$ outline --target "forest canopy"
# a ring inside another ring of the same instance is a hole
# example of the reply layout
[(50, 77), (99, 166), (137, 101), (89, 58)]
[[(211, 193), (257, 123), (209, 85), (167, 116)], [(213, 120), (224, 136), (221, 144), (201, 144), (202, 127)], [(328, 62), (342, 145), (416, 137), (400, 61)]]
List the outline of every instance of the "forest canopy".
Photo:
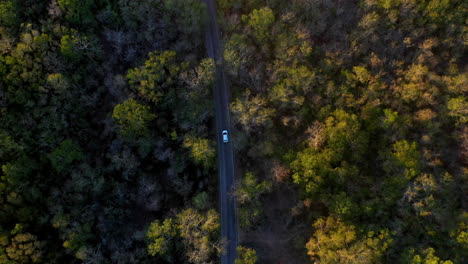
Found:
[(384, 1), (365, 0), (359, 1), (272, 1), (222, 0), (218, 2), (224, 40), (224, 57), (233, 95), (231, 110), (234, 116), (238, 161), (244, 174), (239, 181), (239, 192), (245, 193), (245, 183), (254, 178), (257, 183), (265, 182), (272, 185), (267, 194), (257, 197), (255, 207), (239, 199), (239, 218), (248, 210), (254, 210), (248, 215), (257, 219), (254, 225), (243, 227), (243, 244), (258, 251), (258, 263), (464, 263), (468, 262), (466, 233), (467, 187), (467, 157), (466, 99), (468, 88), (466, 57), (466, 23), (468, 6), (465, 1), (416, 1), (406, 0)]
[[(217, 194), (214, 162), (216, 153), (211, 128), (213, 118), (211, 88), (215, 64), (207, 58), (202, 35), (206, 22), (205, 6), (199, 1), (53, 0), (47, 1), (1, 0), (0, 5), (0, 157), (1, 165), (0, 192), (0, 263), (206, 263), (219, 257), (219, 217), (212, 200)], [(174, 237), (172, 243), (159, 241), (161, 235)], [(203, 230), (198, 232), (199, 221), (204, 221)], [(165, 229), (158, 229), (158, 222), (164, 223)]]
[(219, 263), (228, 241), (220, 237), (221, 225), (215, 116), (213, 90), (219, 71), (224, 69), (230, 93), (231, 122), (230, 141), (234, 149), (236, 181), (230, 195), (236, 200), (239, 234), (236, 264), (273, 263), (320, 263), (463, 264), (468, 262), (468, 98), (467, 50), (466, 46), (468, 2), (460, 0), (267, 0), (216, 0), (217, 19), (221, 32), (223, 61), (208, 58), (205, 36), (209, 17), (204, 0), (0, 0), (0, 264), (52, 263)]

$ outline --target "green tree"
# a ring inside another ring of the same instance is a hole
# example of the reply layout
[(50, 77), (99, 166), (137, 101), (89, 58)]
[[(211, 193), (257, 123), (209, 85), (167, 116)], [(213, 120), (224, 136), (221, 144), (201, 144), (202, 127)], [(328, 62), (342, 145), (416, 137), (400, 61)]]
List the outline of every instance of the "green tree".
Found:
[(47, 85), (50, 90), (58, 94), (65, 94), (70, 88), (70, 83), (68, 79), (62, 74), (58, 73), (53, 73), (55, 74), (49, 74), (47, 77)]
[(148, 249), (148, 253), (152, 256), (160, 256), (167, 259), (171, 259), (170, 254), (174, 247), (174, 243), (175, 238), (178, 234), (177, 225), (173, 219), (167, 219), (162, 223), (157, 220), (152, 222), (146, 234), (146, 236), (149, 242)]
[(242, 15), (242, 21), (248, 25), (253, 31), (254, 36), (258, 38), (260, 42), (266, 41), (270, 36), (271, 25), (275, 22), (275, 17), (273, 13), (273, 10), (267, 7), (260, 9), (255, 9), (248, 15)]
[(365, 67), (359, 66), (355, 66), (354, 68), (353, 66), (353, 71), (356, 76), (356, 79), (360, 82), (364, 84), (368, 83), (371, 78), (371, 74), (370, 73)]
[(13, 218), (20, 222), (27, 222), (35, 219), (36, 215), (35, 215), (37, 207), (32, 207), (28, 205), (28, 202), (38, 198), (37, 193), (38, 188), (34, 185), (38, 184), (35, 176), (33, 176), (39, 167), (39, 165), (35, 160), (27, 156), (23, 155), (18, 158), (11, 160), (7, 163), (1, 166), (1, 171), (3, 175), (0, 178), (0, 206), (3, 210), (0, 213), (0, 221), (11, 221)]
[(398, 112), (394, 111), (393, 111), (390, 109), (384, 109), (384, 112), (383, 125), (385, 128), (389, 128), (389, 127), (397, 125), (397, 124), (399, 120), (399, 116)]
[(0, 263), (2, 263), (9, 264), (9, 260), (6, 251), (6, 247), (8, 246), (9, 242), (9, 234), (6, 232), (2, 230), (2, 232), (0, 235)]
[(22, 149), (22, 147), (13, 140), (13, 139), (6, 131), (0, 130), (0, 160), (10, 160), (10, 158), (15, 157)]
[(439, 94), (439, 89), (433, 84), (429, 80), (430, 73), (428, 67), (424, 65), (418, 64), (413, 64), (404, 72), (405, 74), (404, 78), (405, 80), (398, 89), (401, 95), (401, 97), (406, 103), (413, 104), (417, 106), (421, 106), (435, 103), (437, 98)]
[(255, 175), (251, 172), (247, 172), (243, 178), (240, 181), (236, 187), (235, 194), (239, 203), (242, 204), (249, 203), (247, 202), (258, 200), (259, 197), (265, 193), (271, 191), (272, 187), (271, 182), (265, 181), (259, 181)]
[(196, 68), (195, 70), (197, 75), (196, 82), (196, 84), (209, 87), (211, 88), (211, 86), (216, 76), (216, 66), (214, 60), (211, 58), (207, 58), (202, 60)]
[(331, 195), (323, 194), (322, 198), (329, 207), (330, 211), (334, 213), (333, 214), (342, 219), (352, 219), (356, 214), (360, 212), (359, 204), (354, 200), (353, 201), (353, 197), (345, 192), (339, 192), (341, 193)]
[(95, 22), (94, 17), (91, 11), (95, 8), (94, 0), (58, 0), (58, 3), (61, 9), (65, 12), (65, 16), (68, 21), (73, 24), (80, 25), (88, 25), (86, 26), (93, 25)]
[(6, 253), (9, 259), (16, 261), (12, 263), (38, 263), (42, 260), (43, 254), (42, 250), (44, 243), (37, 240), (37, 237), (29, 233), (22, 233), (18, 234), (11, 238), (10, 244), (6, 248)]
[(176, 53), (172, 51), (167, 51), (161, 52), (155, 51), (149, 53), (149, 58), (142, 67), (132, 69), (128, 71), (127, 77), (131, 86), (137, 90), (143, 97), (156, 103), (158, 103), (165, 94), (177, 83), (179, 74), (183, 67), (176, 63)]
[(454, 98), (453, 98), (448, 101), (447, 107), (449, 111), (449, 115), (455, 118), (459, 124), (464, 124), (468, 122), (468, 103), (466, 97), (462, 96)]
[(192, 202), (195, 208), (196, 208), (199, 210), (204, 210), (208, 209), (211, 205), (210, 198), (207, 192), (200, 192), (192, 198)]
[(129, 98), (121, 104), (119, 104), (114, 108), (112, 117), (117, 120), (120, 127), (121, 134), (125, 137), (130, 139), (134, 139), (141, 136), (147, 136), (150, 132), (148, 126), (151, 121), (155, 119), (156, 115), (152, 114), (150, 111), (150, 107), (140, 104), (134, 99)]
[(78, 144), (71, 140), (68, 139), (64, 141), (56, 148), (50, 153), (49, 158), (53, 167), (57, 172), (61, 172), (65, 171), (70, 168), (74, 161), (79, 161), (84, 160), (85, 156), (82, 151)]
[[(199, 130), (205, 123), (208, 119), (214, 115), (214, 108), (213, 101), (211, 98), (212, 90), (212, 86), (215, 76), (215, 65), (213, 59), (204, 59), (193, 69), (188, 68), (183, 72), (180, 75), (181, 84), (177, 85), (174, 95), (169, 97), (168, 103), (172, 103), (170, 107), (176, 120), (180, 126), (188, 130)], [(177, 100), (171, 99), (172, 98), (177, 98)]]
[[(248, 44), (248, 40), (247, 37), (241, 34), (233, 34), (228, 41), (225, 46), (223, 56), (226, 61), (229, 68), (232, 72), (237, 73), (242, 70), (246, 68), (248, 64), (247, 64), (251, 58), (249, 55), (252, 55), (248, 52), (252, 50)], [(242, 75), (238, 77), (243, 77)]]
[(362, 128), (357, 116), (353, 114), (349, 114), (342, 110), (338, 110), (326, 119), (325, 126), (316, 137), (324, 137), (324, 142), (320, 144), (313, 144), (308, 148), (297, 154), (296, 158), (291, 164), (294, 182), (304, 187), (307, 193), (311, 195), (324, 194), (336, 194), (335, 191), (344, 190), (343, 187), (349, 184), (359, 176), (359, 164), (363, 162), (363, 159), (367, 149), (368, 141), (368, 137), (366, 133)]
[(265, 194), (271, 191), (272, 187), (272, 183), (268, 181), (259, 181), (255, 175), (251, 172), (247, 172), (243, 178), (239, 182), (236, 186), (234, 194), (239, 204), (239, 220), (242, 227), (249, 228), (256, 224), (260, 218), (263, 206), (260, 197)]
[(70, 253), (74, 254), (75, 258), (81, 260), (85, 260), (87, 257), (90, 241), (96, 237), (92, 232), (92, 221), (88, 221), (83, 223), (75, 222), (66, 229), (64, 231), (64, 238), (63, 247)]
[(238, 246), (237, 249), (238, 258), (235, 260), (235, 264), (256, 264), (257, 262), (257, 256), (255, 250), (241, 246)]
[(393, 205), (403, 195), (404, 189), (410, 181), (416, 178), (421, 173), (421, 157), (416, 142), (409, 142), (405, 140), (401, 140), (394, 143), (392, 147), (392, 151), (386, 152), (383, 156), (384, 161), (382, 165), (384, 172), (385, 170), (386, 175), (383, 179), (384, 184), (381, 186), (382, 190), (380, 191), (383, 199), (387, 205)]
[(212, 145), (210, 141), (207, 139), (200, 138), (189, 135), (186, 135), (184, 139), (183, 146), (186, 148), (190, 149), (190, 154), (193, 160), (198, 164), (203, 166), (203, 167), (208, 169), (213, 167), (215, 159), (216, 153), (215, 149)]
[(61, 54), (67, 59), (71, 62), (76, 62), (80, 59), (81, 55), (78, 50), (77, 48), (77, 44), (78, 40), (75, 35), (63, 35), (60, 42), (61, 46), (60, 45)]
[(207, 16), (208, 18), (206, 7), (202, 1), (198, 0), (169, 0), (165, 2), (166, 20), (176, 25), (177, 29), (185, 35), (185, 37), (189, 37), (203, 32)]
[(218, 239), (220, 226), (219, 220), (219, 216), (216, 211), (210, 210), (204, 214), (201, 213), (191, 208), (190, 208), (183, 211), (177, 215), (178, 228), (186, 249), (186, 253), (189, 261), (193, 263), (205, 263), (216, 253), (220, 250)]
[(50, 52), (53, 41), (50, 35), (32, 29), (32, 24), (24, 24), (25, 29), (21, 37), (22, 41), (18, 42), (16, 46), (11, 47), (11, 50), (5, 58), (5, 68), (1, 70), (6, 72), (1, 81), (7, 84), (2, 87), (9, 99), (9, 102), (24, 105), (28, 102), (30, 104), (36, 101), (40, 91), (42, 90), (45, 82), (45, 73), (44, 60)]
[[(379, 250), (372, 247), (373, 246), (378, 246), (374, 240), (370, 239), (359, 239), (357, 232), (355, 227), (347, 224), (340, 220), (330, 216), (326, 218), (321, 218), (314, 223), (315, 232), (313, 236), (308, 242), (306, 246), (309, 255), (313, 261), (325, 264), (344, 263), (352, 263), (367, 264), (378, 263), (377, 261), (380, 254)], [(371, 246), (367, 244), (371, 242)]]
[(261, 128), (270, 128), (273, 124), (272, 119), (275, 114), (275, 109), (268, 107), (268, 100), (260, 96), (252, 96), (250, 91), (248, 89), (242, 98), (237, 98), (236, 101), (231, 104), (231, 109), (236, 119), (242, 126), (246, 132), (252, 132), (257, 131)]
[(0, 26), (11, 27), (15, 26), (18, 22), (18, 18), (17, 16), (18, 12), (16, 8), (17, 4), (15, 0), (7, 0), (5, 1), (1, 1), (0, 4)]
[(173, 262), (177, 257), (173, 255), (178, 245), (176, 239), (180, 239), (185, 249), (185, 253), (190, 263), (198, 264), (205, 263), (222, 250), (219, 240), (219, 231), (220, 225), (219, 220), (219, 216), (216, 211), (212, 210), (202, 213), (192, 208), (181, 211), (175, 218), (164, 220), (163, 225), (157, 220), (152, 223), (149, 228), (146, 235), (149, 241), (148, 250), (149, 254), (153, 256), (160, 256), (168, 261)]
[(398, 174), (402, 172), (406, 179), (411, 179), (415, 177), (420, 173), (421, 169), (421, 159), (419, 151), (416, 142), (409, 142), (405, 140), (401, 140), (403, 141), (398, 141), (393, 144), (393, 150), (388, 161), (384, 166), (386, 172), (393, 175)]
[(31, 176), (32, 172), (37, 168), (38, 164), (34, 160), (26, 156), (22, 156), (17, 159), (9, 162), (3, 165), (2, 166), (2, 170), (4, 177), (1, 178), (11, 185), (16, 187), (25, 185), (25, 184), (29, 183)]
[(456, 242), (455, 251), (456, 249), (454, 259), (455, 260), (459, 259), (460, 260), (468, 258), (468, 212), (462, 212), (460, 216), (459, 217), (459, 222), (455, 230), (452, 230), (450, 235)]
[(452, 261), (448, 260), (445, 261), (440, 259), (440, 258), (435, 255), (435, 250), (432, 248), (428, 248), (424, 250), (422, 250), (421, 254), (416, 254), (416, 252), (414, 249), (410, 249), (408, 255), (404, 256), (403, 261), (403, 263), (414, 264), (454, 264)]
[(275, 77), (277, 80), (275, 85), (270, 93), (271, 100), (282, 109), (297, 109), (303, 105), (306, 97), (310, 97), (316, 82), (316, 77), (314, 71), (305, 66), (300, 66), (298, 67), (282, 67), (276, 70)]

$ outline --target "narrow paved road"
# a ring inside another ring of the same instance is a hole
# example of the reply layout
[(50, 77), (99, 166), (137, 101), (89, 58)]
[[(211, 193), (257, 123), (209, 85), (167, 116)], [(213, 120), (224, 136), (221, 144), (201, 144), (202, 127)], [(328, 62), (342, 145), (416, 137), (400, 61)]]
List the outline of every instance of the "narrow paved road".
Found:
[(206, 34), (206, 44), (209, 57), (215, 60), (217, 67), (216, 73), (217, 77), (213, 89), (214, 89), (216, 118), (216, 130), (218, 146), (220, 189), (221, 234), (228, 242), (225, 255), (221, 257), (221, 264), (233, 264), (236, 258), (236, 250), (238, 242), (236, 206), (236, 201), (231, 195), (235, 181), (233, 154), (231, 139), (231, 135), (228, 143), (223, 143), (221, 133), (223, 129), (230, 131), (229, 95), (229, 91), (226, 83), (223, 65), (222, 48), (220, 43), (219, 30), (216, 19), (216, 8), (213, 0), (203, 0), (207, 5), (209, 17), (208, 26)]

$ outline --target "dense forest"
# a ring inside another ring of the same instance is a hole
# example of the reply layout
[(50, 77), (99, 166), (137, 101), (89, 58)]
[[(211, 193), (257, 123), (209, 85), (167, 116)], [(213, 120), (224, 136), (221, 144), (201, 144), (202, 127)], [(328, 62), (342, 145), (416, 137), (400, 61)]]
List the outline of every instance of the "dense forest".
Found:
[(236, 122), (235, 140), (242, 178), (238, 189), (239, 221), (244, 233), (240, 241), (257, 251), (259, 263), (381, 263), (442, 264), (468, 263), (468, 190), (467, 186), (468, 162), (467, 94), (468, 90), (466, 44), (468, 5), (466, 1), (448, 0), (298, 0), (290, 1), (268, 0), (219, 0), (218, 4), (225, 43), (224, 55), (234, 96), (230, 107)]
[[(237, 184), (232, 193), (237, 200), (240, 242), (236, 264), (274, 263), (369, 264), (461, 264), (468, 263), (468, 84), (466, 43), (468, 14), (468, 2), (458, 0), (217, 0), (218, 21), (222, 32), (226, 75), (232, 94), (230, 105), (234, 130), (229, 132), (235, 148)], [(204, 41), (208, 16), (205, 4), (200, 0), (0, 0), (0, 264), (43, 263), (194, 263), (218, 263), (227, 241), (220, 237), (219, 197), (213, 86), (217, 63), (208, 58)]]
[[(212, 85), (214, 63), (207, 58), (204, 44), (205, 6), (197, 0), (144, 0), (140, 1), (126, 0), (1, 0), (0, 5), (0, 92), (1, 96), (0, 149), (1, 170), (0, 191), (0, 263), (204, 263), (215, 262), (221, 248), (218, 236), (219, 218), (216, 210), (217, 182), (215, 163), (216, 154), (212, 132)], [(172, 241), (160, 242), (163, 235)]]

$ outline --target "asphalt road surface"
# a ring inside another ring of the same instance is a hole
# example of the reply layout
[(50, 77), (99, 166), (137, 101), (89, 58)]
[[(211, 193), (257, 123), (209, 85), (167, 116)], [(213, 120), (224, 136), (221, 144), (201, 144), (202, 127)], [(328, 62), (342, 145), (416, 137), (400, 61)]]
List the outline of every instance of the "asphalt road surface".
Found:
[(227, 240), (227, 245), (225, 254), (221, 256), (221, 264), (233, 264), (236, 258), (236, 251), (238, 240), (236, 206), (235, 198), (231, 194), (235, 183), (234, 166), (231, 134), (229, 132), (229, 142), (224, 144), (221, 134), (223, 129), (230, 132), (229, 91), (226, 83), (223, 65), (222, 48), (220, 43), (219, 30), (216, 19), (216, 8), (213, 0), (202, 0), (206, 3), (208, 10), (209, 18), (206, 36), (206, 45), (209, 57), (214, 59), (217, 67), (216, 73), (217, 77), (213, 87), (215, 99), (216, 121), (216, 130), (218, 146), (219, 173), (220, 185), (220, 200), (221, 222), (221, 236)]

